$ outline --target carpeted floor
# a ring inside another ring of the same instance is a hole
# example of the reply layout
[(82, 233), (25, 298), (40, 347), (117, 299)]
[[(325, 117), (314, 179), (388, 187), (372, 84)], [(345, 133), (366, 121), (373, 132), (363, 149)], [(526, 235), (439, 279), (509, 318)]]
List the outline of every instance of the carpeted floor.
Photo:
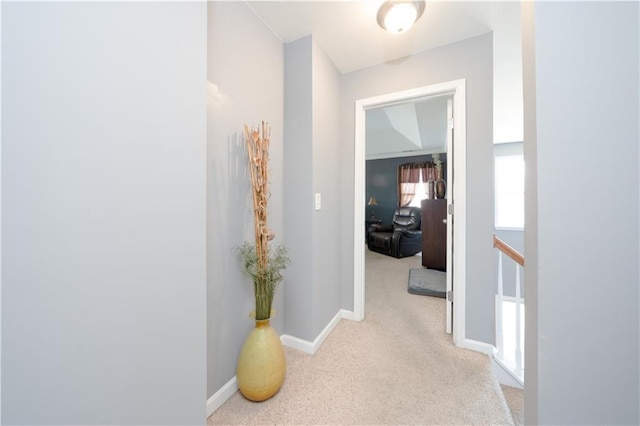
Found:
[(524, 425), (524, 390), (505, 385), (500, 385), (506, 400), (508, 406), (509, 406), (515, 426), (520, 426)]
[(441, 298), (413, 295), (407, 292), (407, 269), (420, 266), (420, 257), (396, 259), (366, 250), (366, 289), (365, 320), (360, 323), (342, 320), (315, 355), (311, 356), (286, 347), (288, 371), (283, 388), (271, 399), (260, 404), (245, 400), (238, 391), (208, 419), (208, 424), (341, 424), (471, 424), (478, 425), (514, 424), (501, 390), (493, 375), (488, 356), (455, 347), (444, 331), (445, 301)]

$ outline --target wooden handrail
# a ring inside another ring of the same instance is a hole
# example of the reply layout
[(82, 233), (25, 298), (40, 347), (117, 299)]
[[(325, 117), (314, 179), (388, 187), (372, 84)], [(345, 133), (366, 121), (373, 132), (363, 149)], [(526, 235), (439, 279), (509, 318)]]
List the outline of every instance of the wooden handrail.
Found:
[(524, 256), (517, 251), (502, 240), (494, 234), (493, 237), (493, 247), (498, 249), (504, 253), (520, 265), (524, 267)]

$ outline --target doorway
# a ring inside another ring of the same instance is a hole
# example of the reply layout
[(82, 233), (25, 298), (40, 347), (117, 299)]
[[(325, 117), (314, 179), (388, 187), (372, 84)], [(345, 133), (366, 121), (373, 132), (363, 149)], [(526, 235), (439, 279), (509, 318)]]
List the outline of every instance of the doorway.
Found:
[[(450, 174), (452, 169), (456, 170), (455, 178), (449, 177), (449, 192), (450, 196), (447, 217), (448, 237), (447, 251), (452, 263), (447, 272), (448, 288), (452, 293), (448, 298), (447, 323), (451, 324), (454, 343), (459, 346), (464, 339), (465, 285), (465, 275), (466, 237), (465, 229), (466, 155), (466, 118), (465, 79), (447, 82), (359, 100), (355, 102), (354, 182), (354, 320), (362, 321), (365, 314), (364, 247), (360, 242), (364, 240), (365, 195), (365, 115), (367, 110), (383, 106), (389, 106), (423, 98), (439, 96), (451, 96), (453, 100), (452, 110), (453, 118), (451, 125), (455, 132), (455, 140), (449, 140), (447, 150), (450, 164), (448, 168)], [(449, 309), (453, 301), (453, 308)]]

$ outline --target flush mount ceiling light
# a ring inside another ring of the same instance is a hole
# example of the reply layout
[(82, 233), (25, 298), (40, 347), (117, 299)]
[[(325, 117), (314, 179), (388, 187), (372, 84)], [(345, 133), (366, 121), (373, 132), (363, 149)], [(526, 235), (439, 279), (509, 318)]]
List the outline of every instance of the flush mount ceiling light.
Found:
[(392, 0), (383, 2), (378, 10), (377, 17), (378, 24), (384, 29), (392, 33), (399, 33), (404, 32), (410, 28), (420, 17), (424, 11), (425, 7), (425, 0), (411, 1), (394, 1)]

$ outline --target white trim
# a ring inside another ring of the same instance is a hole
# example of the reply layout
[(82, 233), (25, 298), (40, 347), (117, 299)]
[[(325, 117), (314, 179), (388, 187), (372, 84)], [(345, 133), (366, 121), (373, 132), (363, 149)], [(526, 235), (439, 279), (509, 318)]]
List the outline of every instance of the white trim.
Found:
[(503, 321), (503, 302), (504, 298), (503, 283), (503, 255), (502, 251), (498, 251), (498, 292), (495, 296), (494, 304), (495, 308), (495, 335), (496, 349), (497, 353), (503, 353), (504, 349), (504, 339), (503, 330), (504, 326)]
[(486, 354), (492, 358), (494, 358), (496, 349), (493, 345), (483, 342), (478, 341), (471, 339), (464, 339), (456, 346), (474, 351)]
[(400, 152), (390, 152), (386, 153), (370, 154), (365, 156), (365, 160), (374, 160), (379, 159), (394, 158), (416, 156), (420, 156), (433, 154), (438, 153), (442, 153), (445, 148), (439, 147), (441, 148), (436, 148), (425, 150), (404, 151)]
[(212, 396), (207, 400), (207, 418), (210, 416), (232, 396), (238, 389), (237, 380), (236, 376), (233, 376), (231, 380), (230, 380), (224, 385)]
[(499, 384), (505, 385), (521, 389), (523, 389), (524, 385), (519, 378), (516, 378), (511, 371), (502, 364), (498, 359), (494, 358), (492, 361), (492, 369), (495, 377)]
[(524, 227), (507, 227), (495, 226), (495, 231), (517, 231), (524, 232)]
[(461, 347), (465, 340), (466, 243), (466, 79), (451, 81), (363, 99), (355, 101), (354, 174), (354, 222), (354, 304), (353, 308), (354, 320), (361, 321), (364, 317), (365, 304), (364, 285), (364, 246), (360, 243), (364, 241), (365, 193), (365, 110), (371, 108), (428, 96), (453, 94), (454, 122), (453, 164), (455, 175), (452, 191), (454, 198), (454, 246), (453, 287), (454, 291), (453, 322), (453, 342)]
[(453, 144), (454, 170), (455, 176), (453, 184), (454, 221), (453, 264), (453, 287), (454, 291), (453, 322), (453, 341), (457, 345), (466, 338), (465, 320), (466, 316), (466, 179), (467, 164), (466, 157), (466, 83), (464, 79), (455, 81), (454, 105), (454, 139)]
[(360, 100), (355, 102), (355, 111), (354, 170), (354, 255), (353, 253), (354, 265), (353, 279), (354, 285), (354, 293), (353, 312), (355, 321), (362, 321), (364, 317), (364, 269), (365, 265), (364, 256), (365, 247), (360, 243), (366, 239), (363, 223), (365, 215), (365, 137), (366, 131), (364, 110), (368, 105), (366, 100)]
[(350, 311), (340, 310), (336, 314), (317, 337), (312, 342), (293, 336), (284, 334), (280, 336), (281, 341), (284, 346), (299, 350), (312, 355), (315, 354), (342, 318), (352, 319), (354, 314)]
[(318, 350), (314, 346), (313, 342), (312, 342), (289, 335), (285, 334), (280, 336), (280, 339), (283, 345), (309, 354), (313, 354)]
[(495, 376), (499, 383), (518, 388), (523, 389), (524, 385), (524, 377), (519, 376), (505, 363), (501, 359), (497, 357), (493, 357), (492, 362), (493, 371)]
[[(448, 206), (455, 197), (453, 195), (453, 187), (449, 185), (446, 192), (447, 205), (446, 210), (446, 271), (453, 271), (453, 225), (454, 219), (449, 210)], [(446, 148), (447, 152), (453, 152), (453, 143), (455, 123), (454, 124), (453, 99), (449, 98), (447, 101), (447, 134)], [(445, 331), (448, 335), (453, 333), (453, 302), (450, 297), (446, 297), (446, 318)], [(446, 287), (447, 295), (453, 291), (453, 275), (451, 272), (446, 274)], [(447, 171), (446, 182), (453, 182), (453, 167), (447, 167)]]
[(343, 319), (347, 320), (354, 321), (354, 312), (343, 309), (340, 311)]

